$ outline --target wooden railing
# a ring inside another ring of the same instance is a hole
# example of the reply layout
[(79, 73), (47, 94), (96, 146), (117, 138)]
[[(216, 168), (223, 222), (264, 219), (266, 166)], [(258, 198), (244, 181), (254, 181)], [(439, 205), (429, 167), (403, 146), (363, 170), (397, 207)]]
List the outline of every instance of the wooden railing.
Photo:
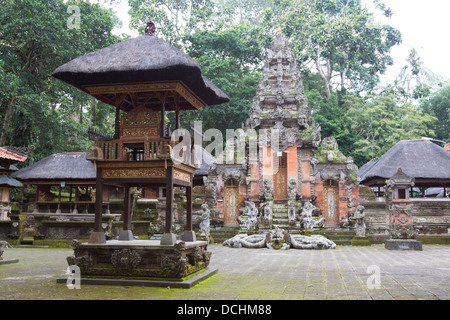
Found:
[(144, 142), (144, 160), (165, 159), (170, 159), (170, 150), (169, 146), (173, 147), (175, 143), (169, 139), (157, 138), (149, 138), (147, 137)]
[[(171, 159), (171, 152), (177, 143), (168, 139), (152, 137), (146, 137), (143, 143), (143, 151), (137, 153), (132, 156), (124, 147), (123, 138), (116, 140), (103, 140), (95, 139), (95, 146), (87, 151), (87, 159), (93, 161), (103, 160), (112, 161), (121, 161), (164, 160)], [(193, 161), (188, 161), (188, 159), (184, 159), (183, 163), (189, 164)]]
[(100, 148), (102, 152), (103, 156), (103, 160), (122, 160), (123, 156), (123, 141), (122, 139), (116, 140), (106, 140), (100, 141), (96, 138), (96, 146)]

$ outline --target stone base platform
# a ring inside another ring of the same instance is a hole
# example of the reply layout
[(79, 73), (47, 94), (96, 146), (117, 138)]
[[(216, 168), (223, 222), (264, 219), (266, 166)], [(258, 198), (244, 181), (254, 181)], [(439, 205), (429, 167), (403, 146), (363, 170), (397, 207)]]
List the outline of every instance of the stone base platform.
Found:
[(405, 240), (401, 239), (390, 239), (392, 240), (387, 240), (385, 243), (385, 248), (389, 250), (413, 250), (422, 251), (422, 242), (416, 240), (412, 240), (406, 239)]
[(362, 237), (354, 236), (351, 242), (352, 247), (353, 246), (370, 246), (372, 244), (368, 238), (366, 237)]
[[(208, 278), (213, 275), (218, 273), (218, 268), (207, 268), (190, 276), (183, 280), (158, 280), (136, 279), (117, 279), (113, 278), (109, 279), (97, 278), (80, 278), (80, 285), (99, 285), (122, 286), (156, 287), (173, 288), (182, 288), (187, 289), (191, 288), (200, 282)], [(67, 284), (69, 277), (65, 276), (57, 279), (57, 283), (63, 284)], [(73, 279), (70, 279), (71, 283), (73, 283)]]
[[(161, 245), (159, 240), (140, 240), (124, 241), (114, 240), (99, 244), (82, 243), (75, 240), (71, 243), (75, 253), (67, 259), (69, 266), (78, 266), (80, 270), (80, 278), (86, 283), (117, 283), (124, 280), (138, 282), (134, 281), (138, 279), (141, 286), (146, 284), (173, 286), (201, 273), (207, 269), (212, 254), (207, 249), (208, 242), (204, 241), (185, 242), (178, 241), (173, 245)], [(163, 284), (158, 283), (163, 280)], [(167, 281), (173, 282), (171, 285)]]
[(0, 265), (4, 265), (9, 264), (17, 263), (20, 261), (17, 259), (11, 259), (7, 260), (0, 260)]

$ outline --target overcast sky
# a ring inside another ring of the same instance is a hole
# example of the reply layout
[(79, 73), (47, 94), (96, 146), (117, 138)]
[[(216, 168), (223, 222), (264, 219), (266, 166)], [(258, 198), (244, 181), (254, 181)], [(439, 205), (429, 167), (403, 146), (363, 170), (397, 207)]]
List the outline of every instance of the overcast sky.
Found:
[[(388, 68), (386, 76), (382, 77), (383, 82), (389, 82), (393, 81), (400, 71), (402, 67), (406, 64), (406, 58), (412, 47), (415, 48), (424, 64), (424, 66), (436, 74), (441, 76), (446, 80), (450, 80), (450, 38), (449, 34), (450, 30), (450, 0), (385, 0), (384, 2), (390, 7), (394, 14), (391, 18), (386, 19), (382, 16), (376, 16), (378, 21), (390, 24), (401, 32), (403, 41), (401, 45), (396, 47), (392, 51), (392, 55), (395, 61), (394, 66)], [(127, 0), (122, 0), (116, 9), (117, 15), (123, 20), (123, 29), (120, 31), (130, 34), (134, 37), (138, 34), (128, 29), (129, 19), (127, 12)], [(362, 0), (363, 3), (371, 3), (371, 0)]]
[[(388, 82), (397, 75), (402, 67), (406, 64), (405, 60), (411, 48), (415, 48), (418, 52), (419, 56), (423, 62), (425, 67), (429, 69), (434, 73), (443, 77), (448, 81), (450, 78), (450, 63), (449, 59), (450, 39), (449, 35), (450, 29), (450, 21), (449, 17), (450, 9), (450, 0), (389, 0), (391, 1), (383, 1), (390, 7), (394, 14), (390, 19), (380, 21), (388, 23), (400, 31), (402, 35), (402, 44), (392, 50), (392, 55), (395, 60), (395, 65), (389, 68), (386, 77)], [(368, 2), (368, 0), (363, 0), (363, 2)]]

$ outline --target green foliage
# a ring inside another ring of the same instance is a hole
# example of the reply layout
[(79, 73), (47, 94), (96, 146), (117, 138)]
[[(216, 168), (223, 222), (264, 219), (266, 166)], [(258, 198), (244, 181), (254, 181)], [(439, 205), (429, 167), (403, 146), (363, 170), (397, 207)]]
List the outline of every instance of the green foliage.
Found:
[(151, 18), (157, 25), (157, 30), (158, 36), (163, 38), (173, 45), (183, 46), (181, 40), (184, 35), (189, 34), (200, 28), (205, 29), (207, 25), (213, 9), (213, 0), (128, 0), (130, 8), (129, 13), (131, 17), (131, 27), (138, 30), (143, 35), (145, 27)]
[(225, 133), (226, 129), (235, 129), (240, 127), (248, 117), (248, 113), (261, 76), (254, 66), (262, 59), (260, 47), (252, 35), (253, 30), (248, 26), (235, 26), (225, 30), (218, 29), (211, 31), (204, 31), (185, 36), (185, 40), (188, 45), (188, 54), (199, 62), (205, 75), (209, 79), (225, 92), (231, 98), (231, 102), (218, 106), (205, 107), (198, 116), (203, 121), (204, 129), (215, 128)]
[[(394, 27), (377, 23), (372, 12), (362, 6), (360, 1), (314, 0), (127, 0), (130, 6), (131, 26), (142, 34), (146, 23), (151, 19), (156, 23), (158, 36), (179, 47), (199, 62), (205, 76), (225, 92), (231, 99), (230, 103), (181, 114), (181, 125), (186, 128), (195, 120), (203, 120), (203, 129), (216, 128), (222, 131), (239, 128), (245, 122), (260, 79), (261, 66), (276, 29), (280, 27), (288, 37), (296, 55), (302, 73), (305, 90), (313, 116), (322, 129), (322, 137), (334, 136), (344, 156), (353, 156), (358, 166), (381, 155), (399, 140), (428, 136), (444, 140), (448, 138), (450, 125), (450, 85), (434, 93), (432, 85), (423, 81), (413, 88), (401, 79), (387, 87), (381, 94), (374, 94), (372, 89), (378, 84), (378, 77), (391, 65), (390, 49), (401, 42), (401, 35)], [(79, 56), (122, 40), (110, 33), (118, 21), (110, 11), (88, 2), (56, 0), (3, 0), (0, 10), (0, 115), (3, 120), (0, 144), (22, 146), (35, 145), (34, 159), (38, 160), (54, 152), (83, 151), (88, 147), (87, 127), (94, 126), (108, 133), (114, 133), (114, 108), (98, 101), (81, 91), (52, 78), (51, 73), (59, 66)], [(425, 69), (416, 52), (412, 52), (407, 61), (411, 76), (422, 76)], [(71, 4), (80, 7), (80, 28), (70, 29), (67, 24), (71, 14), (67, 9)], [(385, 16), (389, 17), (393, 14), (386, 5), (376, 0), (375, 5)], [(174, 115), (170, 113), (169, 118), (173, 128)], [(338, 77), (337, 86), (333, 86), (333, 78)], [(421, 101), (419, 108), (414, 105), (415, 101)]]
[[(0, 145), (35, 146), (35, 152), (31, 158), (38, 160), (52, 153), (68, 151), (84, 151), (88, 145), (86, 130), (92, 122), (90, 118), (104, 120), (111, 109), (104, 106), (104, 111), (99, 112), (100, 105), (86, 94), (51, 77), (51, 73), (59, 66), (79, 56), (114, 43), (121, 40), (111, 33), (116, 21), (110, 10), (103, 9), (99, 5), (86, 2), (55, 0), (38, 1), (32, 0), (5, 0), (0, 8), (0, 19), (2, 27), (0, 35), (0, 112), (3, 130)], [(73, 14), (69, 9), (69, 5), (76, 5), (80, 10), (80, 19), (79, 28), (70, 28), (68, 22)], [(97, 112), (90, 112), (94, 105)], [(110, 127), (105, 123), (104, 128)]]
[(435, 138), (439, 140), (446, 140), (450, 138), (450, 84), (447, 84), (439, 90), (433, 94), (427, 99), (422, 101), (421, 106), (423, 112), (428, 113), (439, 120), (429, 125), (430, 129), (434, 131), (435, 135), (430, 137)]
[[(340, 90), (343, 92), (351, 87), (353, 92), (375, 87), (379, 80), (379, 74), (384, 72), (388, 66), (393, 64), (390, 55), (390, 49), (401, 42), (401, 36), (398, 30), (388, 25), (381, 25), (374, 22), (373, 14), (363, 7), (360, 1), (354, 0), (344, 2), (337, 0), (320, 0), (300, 1), (294, 0), (288, 1), (279, 1), (279, 16), (272, 20), (279, 21), (283, 30), (291, 39), (291, 43), (295, 50), (301, 66), (312, 62), (321, 76), (327, 89), (333, 76), (338, 75), (340, 79)], [(388, 10), (383, 5), (379, 4), (383, 11)], [(331, 98), (331, 94), (326, 90), (327, 97)]]
[(351, 135), (355, 137), (353, 145), (354, 150), (352, 154), (355, 158), (355, 162), (360, 165), (372, 158), (377, 158), (383, 154), (400, 140), (419, 139), (424, 136), (434, 135), (433, 131), (428, 127), (435, 122), (436, 118), (432, 117), (410, 103), (402, 101), (397, 94), (391, 92), (383, 95), (361, 97), (347, 95), (344, 99), (344, 107), (346, 110), (347, 127)]

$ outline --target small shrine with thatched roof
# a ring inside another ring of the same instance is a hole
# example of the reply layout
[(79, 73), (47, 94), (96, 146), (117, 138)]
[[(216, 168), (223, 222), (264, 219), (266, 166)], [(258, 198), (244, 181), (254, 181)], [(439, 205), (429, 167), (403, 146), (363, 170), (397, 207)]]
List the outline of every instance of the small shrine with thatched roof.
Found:
[[(179, 141), (172, 141), (168, 134), (165, 120), (167, 111), (175, 111), (176, 129), (180, 128), (180, 113), (186, 110), (195, 110), (203, 107), (221, 104), (229, 101), (229, 97), (203, 76), (199, 64), (193, 59), (155, 35), (155, 26), (151, 21), (146, 28), (146, 35), (118, 43), (85, 55), (67, 63), (54, 71), (53, 76), (74, 86), (100, 100), (116, 107), (115, 134), (113, 138), (97, 137), (93, 147), (87, 154), (87, 159), (93, 162), (96, 172), (96, 198), (94, 231), (87, 243), (74, 242), (74, 255), (68, 258), (69, 264), (78, 266), (84, 276), (175, 278), (181, 279), (193, 273), (207, 268), (211, 254), (207, 249), (208, 241), (198, 241), (192, 227), (192, 194), (194, 174), (197, 168), (194, 159), (195, 150), (182, 149), (182, 153), (176, 160), (172, 157)], [(130, 187), (150, 187), (161, 186), (166, 187), (166, 204), (164, 233), (161, 240), (135, 240), (131, 230)], [(101, 226), (103, 212), (103, 190), (106, 185), (124, 189), (123, 229), (118, 240), (107, 241)], [(184, 232), (178, 240), (173, 231), (174, 186), (186, 187), (186, 224)]]

